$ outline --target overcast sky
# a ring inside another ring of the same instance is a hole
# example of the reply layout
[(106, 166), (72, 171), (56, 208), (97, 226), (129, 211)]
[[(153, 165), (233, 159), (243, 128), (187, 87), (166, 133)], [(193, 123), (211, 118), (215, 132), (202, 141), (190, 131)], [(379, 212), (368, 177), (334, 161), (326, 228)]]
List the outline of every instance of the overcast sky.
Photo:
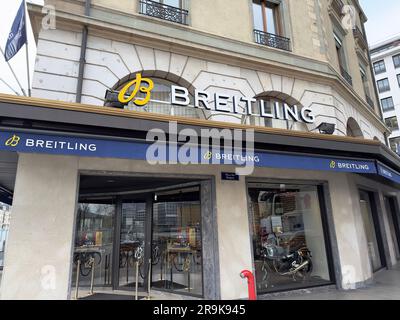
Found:
[[(370, 44), (374, 44), (400, 33), (400, 0), (359, 0), (368, 18), (366, 28)], [(9, 32), (19, 6), (22, 0), (0, 0), (2, 7), (0, 11), (0, 46), (4, 49)], [(23, 87), (27, 88), (25, 48), (22, 48), (16, 56), (9, 61), (14, 69)], [(12, 86), (16, 91), (21, 92), (8, 67), (5, 62), (4, 57), (0, 56), (0, 78), (4, 80)], [(28, 39), (29, 43), (30, 61), (32, 72), (34, 65), (34, 60), (36, 52), (31, 30)], [(6, 86), (0, 81), (0, 92), (9, 93), (14, 93)], [(44, 0), (27, 0), (31, 2), (42, 4)], [(304, 0), (288, 0), (291, 1), (306, 1)], [(197, 2), (202, 0), (193, 0)]]

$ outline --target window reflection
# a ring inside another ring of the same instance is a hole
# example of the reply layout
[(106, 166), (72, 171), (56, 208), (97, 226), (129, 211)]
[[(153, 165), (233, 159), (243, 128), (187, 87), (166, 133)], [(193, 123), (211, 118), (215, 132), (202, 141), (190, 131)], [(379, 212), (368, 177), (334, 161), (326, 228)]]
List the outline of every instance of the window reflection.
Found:
[(92, 263), (94, 263), (94, 285), (111, 285), (112, 261), (111, 263), (114, 231), (114, 227), (115, 203), (79, 203), (77, 219), (75, 239), (73, 276), (72, 281), (74, 286), (77, 278), (78, 264), (79, 261), (79, 286), (89, 286), (91, 282), (92, 270)]
[(202, 295), (202, 267), (201, 258), (202, 254), (201, 243), (201, 214), (199, 196), (199, 188), (197, 187), (177, 194), (169, 195), (157, 195), (158, 200), (153, 206), (153, 245), (152, 249), (153, 261), (153, 267), (152, 278), (154, 287), (159, 287), (170, 290), (190, 293), (198, 295)]

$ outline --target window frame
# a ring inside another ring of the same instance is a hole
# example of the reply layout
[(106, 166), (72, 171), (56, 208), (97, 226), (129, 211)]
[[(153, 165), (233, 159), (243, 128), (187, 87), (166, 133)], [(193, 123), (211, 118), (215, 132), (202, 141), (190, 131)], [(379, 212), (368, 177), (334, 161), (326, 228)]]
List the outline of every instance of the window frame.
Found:
[[(399, 130), (399, 125), (398, 121), (397, 116), (393, 116), (391, 117), (385, 118), (385, 124), (391, 129), (393, 130), (391, 131), (395, 131)], [(394, 124), (395, 123), (398, 125), (394, 126), (391, 124)], [(393, 123), (392, 120), (395, 120), (395, 122)], [(389, 121), (390, 125), (388, 123)]]
[[(381, 74), (386, 72), (387, 71), (385, 62), (383, 59), (373, 63), (373, 66), (375, 75)], [(383, 70), (380, 66), (379, 70), (377, 70), (376, 66), (379, 64), (381, 67), (383, 64)]]
[(398, 55), (395, 55), (392, 57), (394, 66), (396, 70), (397, 69), (400, 68), (400, 54), (396, 54)]
[[(317, 187), (319, 205), (320, 207), (320, 211), (321, 223), (325, 246), (325, 254), (327, 259), (328, 269), (330, 280), (325, 284), (306, 286), (301, 286), (298, 288), (285, 288), (284, 291), (291, 291), (305, 289), (310, 289), (318, 287), (326, 287), (330, 285), (337, 284), (341, 274), (336, 269), (334, 263), (339, 257), (337, 251), (335, 250), (336, 242), (334, 235), (329, 227), (332, 216), (329, 210), (330, 202), (329, 192), (327, 183), (323, 181), (313, 180), (295, 180), (271, 178), (254, 178), (246, 179), (246, 188), (247, 202), (248, 206), (247, 211), (249, 226), (249, 232), (251, 240), (251, 252), (254, 253), (255, 245), (253, 241), (254, 235), (254, 231), (252, 226), (254, 219), (254, 213), (251, 212), (250, 206), (251, 200), (249, 190), (253, 188), (260, 187), (268, 188), (268, 186), (279, 184), (280, 185), (284, 184), (291, 187), (298, 186), (313, 186)], [(256, 278), (257, 295), (271, 294), (283, 291), (281, 289), (263, 289), (261, 293), (257, 285), (257, 280)], [(255, 267), (255, 258), (253, 253), (252, 256), (252, 266)]]
[[(384, 79), (377, 80), (377, 86), (379, 93), (381, 93), (386, 92), (391, 90), (390, 85), (389, 79), (387, 78), (382, 78)], [(387, 81), (387, 88), (386, 86), (382, 88), (381, 88), (379, 84), (385, 81), (386, 81)]]
[[(279, 36), (283, 36), (282, 14), (281, 13), (281, 3), (277, 3), (272, 1), (264, 0), (252, 0), (252, 7), (256, 2), (260, 2), (262, 14), (262, 20), (263, 30), (258, 30), (266, 33), (273, 34)], [(273, 10), (274, 21), (275, 33), (268, 31), (268, 22), (266, 9), (269, 8)], [(253, 25), (255, 28), (255, 18), (253, 13)]]
[(177, 0), (179, 1), (179, 5), (178, 7), (170, 5), (164, 2), (168, 0), (151, 0), (157, 2), (161, 4), (176, 8), (183, 9), (183, 1), (185, 0)]
[(333, 34), (335, 43), (335, 48), (339, 66), (347, 72), (347, 61), (344, 43), (343, 42), (343, 38), (341, 38), (334, 30)]
[[(389, 97), (381, 99), (381, 102), (382, 110), (385, 112), (391, 111), (395, 109), (393, 98), (392, 96)], [(388, 108), (384, 108), (384, 100), (385, 102), (387, 101), (391, 101), (392, 106)]]

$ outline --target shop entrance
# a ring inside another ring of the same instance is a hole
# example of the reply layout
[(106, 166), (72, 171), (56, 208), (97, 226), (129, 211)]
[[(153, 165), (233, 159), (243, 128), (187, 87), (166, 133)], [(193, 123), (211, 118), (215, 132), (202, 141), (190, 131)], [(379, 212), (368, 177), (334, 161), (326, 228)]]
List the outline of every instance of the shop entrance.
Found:
[(400, 229), (398, 211), (398, 206), (396, 198), (392, 197), (385, 196), (384, 199), (387, 214), (390, 230), (391, 237), (390, 238), (393, 244), (395, 255), (397, 260), (400, 260)]
[(365, 233), (367, 241), (368, 249), (368, 253), (371, 266), (373, 272), (376, 272), (386, 266), (384, 258), (383, 242), (382, 241), (376, 207), (376, 204), (374, 198), (374, 193), (362, 190), (361, 190), (359, 191), (360, 199), (360, 204), (362, 220), (363, 220)]
[(92, 286), (94, 291), (119, 291), (134, 292), (138, 282), (140, 295), (146, 295), (149, 289), (203, 297), (203, 286), (202, 213), (203, 212), (202, 199), (209, 196), (202, 189), (207, 181), (197, 180), (164, 178), (160, 179), (150, 178), (102, 176), (86, 176), (81, 177), (80, 190), (76, 226), (72, 282), (71, 286), (76, 294), (78, 288), (78, 297), (89, 294)]

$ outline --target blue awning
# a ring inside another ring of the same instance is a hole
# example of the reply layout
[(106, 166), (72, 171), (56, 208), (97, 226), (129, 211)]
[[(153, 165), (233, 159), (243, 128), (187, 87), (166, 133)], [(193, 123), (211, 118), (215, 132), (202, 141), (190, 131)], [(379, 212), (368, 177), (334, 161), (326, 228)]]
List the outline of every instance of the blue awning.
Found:
[(379, 175), (396, 183), (400, 184), (400, 173), (388, 167), (377, 161), (377, 170)]
[[(151, 158), (150, 148), (155, 148), (150, 142), (127, 141), (115, 139), (99, 138), (88, 138), (84, 137), (41, 134), (13, 131), (0, 131), (0, 150), (27, 153), (39, 153), (88, 157), (133, 159), (134, 160), (145, 160)], [(256, 167), (330, 171), (369, 174), (377, 174), (378, 170), (374, 160), (365, 160), (304, 155), (258, 151), (251, 155), (234, 154), (194, 147), (196, 155), (193, 163), (224, 165), (238, 165), (246, 163), (251, 163)], [(168, 149), (166, 153), (160, 157), (167, 162), (173, 158)], [(178, 146), (177, 151), (181, 150), (186, 146)], [(378, 173), (388, 178), (389, 174)], [(395, 176), (394, 171), (391, 176)]]

